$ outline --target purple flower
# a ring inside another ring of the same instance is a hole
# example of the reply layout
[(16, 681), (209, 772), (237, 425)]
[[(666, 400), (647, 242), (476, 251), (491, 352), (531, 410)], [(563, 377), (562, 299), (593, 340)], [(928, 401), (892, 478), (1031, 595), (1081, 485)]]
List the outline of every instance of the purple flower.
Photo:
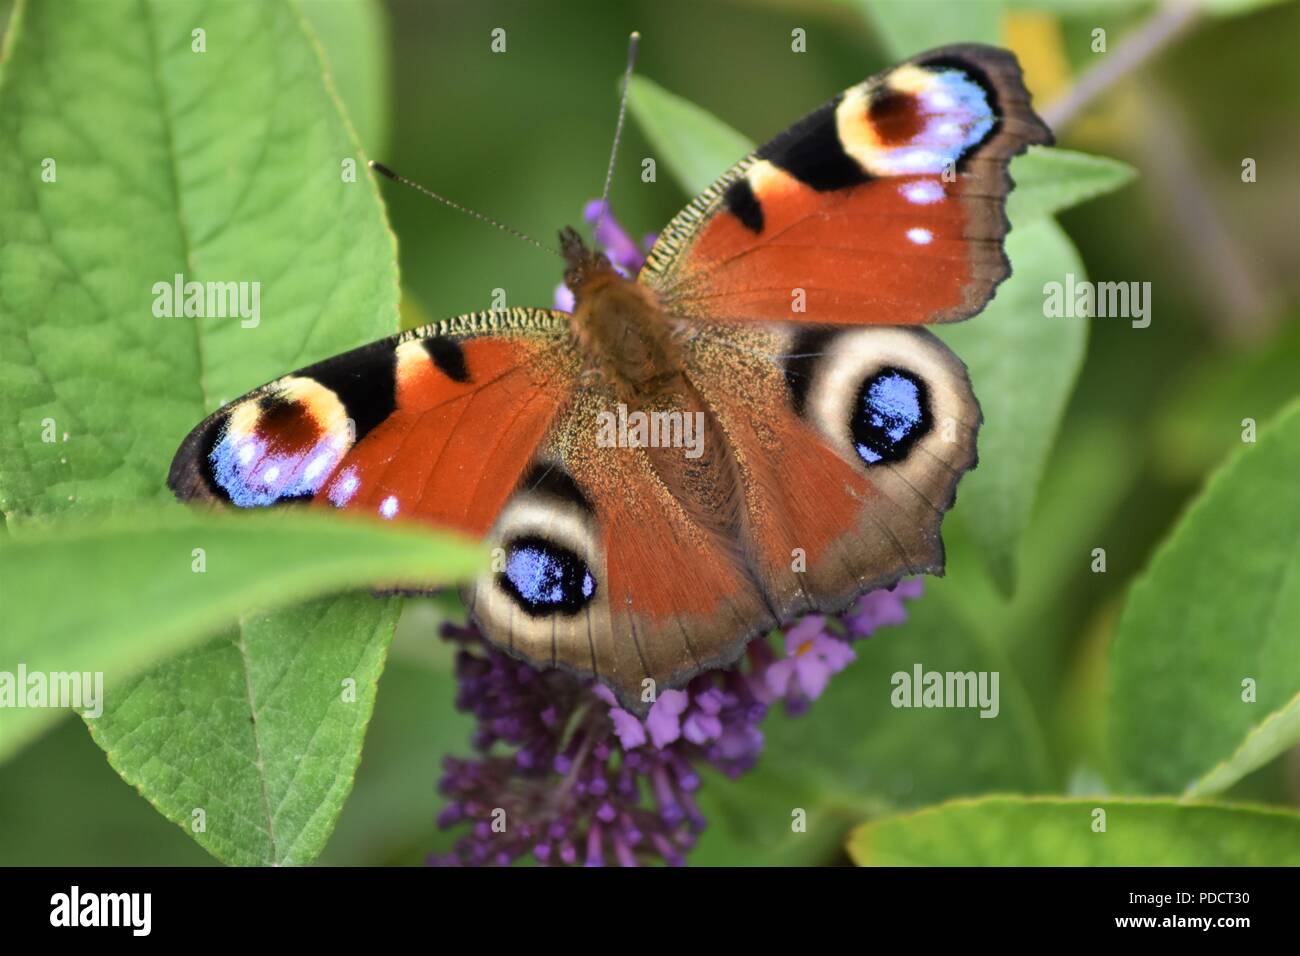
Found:
[(647, 717), (645, 726), (655, 747), (662, 749), (677, 740), (681, 735), (681, 725), (680, 716), (690, 704), (690, 698), (685, 691), (669, 689), (664, 691), (653, 704)]
[(769, 691), (777, 697), (803, 698), (809, 701), (815, 700), (825, 689), (832, 675), (841, 671), (856, 657), (845, 639), (827, 632), (825, 618), (819, 615), (808, 615), (787, 631), (785, 637), (786, 657), (767, 667), (765, 682)]
[(575, 295), (562, 281), (555, 289), (553, 301), (555, 310), (563, 312), (572, 312), (576, 303)]
[(916, 599), (922, 593), (922, 578), (914, 578), (901, 581), (891, 590), (877, 590), (863, 595), (843, 618), (851, 637), (866, 637), (879, 627), (896, 626), (906, 621), (906, 613), (901, 598)]
[(632, 714), (616, 706), (611, 708), (610, 715), (615, 733), (619, 738), (620, 742), (625, 750), (632, 750), (646, 743), (646, 727)]
[[(488, 645), (475, 628), (444, 625), (443, 637), (456, 644), (457, 709), (475, 717), (471, 759), (447, 758), (439, 788), (447, 802), (438, 819), (441, 828), (461, 831), (451, 852), (430, 861), (446, 865), (507, 865), (526, 856), (543, 865), (636, 865), (649, 862), (682, 864), (706, 823), (693, 797), (701, 784), (699, 769), (708, 765), (733, 779), (754, 766), (765, 743), (760, 726), (773, 704), (782, 703), (787, 714), (800, 714), (855, 657), (850, 642), (907, 618), (902, 599), (919, 597), (922, 582), (918, 579), (864, 595), (843, 616), (806, 615), (785, 629), (782, 657), (765, 638), (754, 639), (735, 668), (701, 673), (682, 688), (661, 690), (644, 719), (623, 707), (607, 687), (554, 670), (538, 671)], [(604, 217), (596, 239), (618, 268), (632, 275), (640, 268), (643, 253), (611, 216)], [(594, 223), (601, 212), (599, 201), (587, 205), (585, 217)]]
[(629, 277), (636, 274), (643, 264), (648, 247), (644, 252), (608, 211), (608, 205), (602, 200), (592, 200), (585, 205), (583, 216), (595, 229), (594, 241), (620, 272)]

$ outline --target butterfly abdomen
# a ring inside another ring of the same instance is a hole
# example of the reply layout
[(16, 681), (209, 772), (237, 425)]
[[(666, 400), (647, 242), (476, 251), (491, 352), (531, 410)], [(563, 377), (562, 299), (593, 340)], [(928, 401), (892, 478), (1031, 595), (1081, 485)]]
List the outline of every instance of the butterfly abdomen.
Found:
[[(650, 290), (608, 268), (589, 273), (575, 291), (576, 303), (573, 322), (586, 361), (603, 378), (608, 394), (627, 404), (622, 414), (641, 414), (648, 421), (664, 420), (680, 426), (680, 432), (670, 441), (649, 441), (643, 447), (657, 478), (701, 530), (720, 541), (732, 542), (739, 533), (740, 519), (738, 474), (720, 427), (706, 403), (686, 377), (681, 353), (673, 334), (674, 327)], [(614, 414), (615, 408), (602, 410)]]
[(652, 292), (643, 285), (626, 279), (611, 269), (594, 274), (577, 289), (573, 322), (578, 341), (589, 364), (601, 373), (615, 392), (631, 401), (647, 400), (670, 389), (681, 380), (682, 371), (680, 355), (672, 336), (672, 327)]

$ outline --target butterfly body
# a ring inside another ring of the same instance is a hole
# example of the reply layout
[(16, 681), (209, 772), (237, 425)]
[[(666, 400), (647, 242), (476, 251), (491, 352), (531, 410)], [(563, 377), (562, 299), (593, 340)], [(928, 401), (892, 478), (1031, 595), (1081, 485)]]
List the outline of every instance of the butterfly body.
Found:
[(589, 373), (602, 376), (610, 386), (629, 399), (651, 396), (680, 382), (682, 374), (681, 356), (674, 340), (675, 327), (650, 288), (620, 276), (605, 257), (567, 239), (563, 244), (571, 263), (566, 275), (576, 302), (571, 320), (577, 346), (582, 352)]
[(558, 667), (605, 682), (626, 706), (643, 712), (657, 690), (737, 659), (750, 639), (806, 611), (841, 611), (863, 593), (915, 573), (943, 573), (942, 520), (961, 476), (975, 464), (980, 410), (962, 362), (920, 324), (962, 319), (980, 310), (1009, 270), (1002, 248), (1010, 156), (1051, 137), (1031, 110), (1013, 56), (994, 48), (965, 45), (926, 53), (844, 92), (738, 164), (667, 225), (636, 279), (625, 278), (569, 230), (561, 235), (573, 312), (513, 308), (458, 317), (357, 349), (285, 376), (216, 411), (183, 441), (167, 480), (178, 496), (254, 508), (289, 501), (453, 528), (491, 543), (495, 564), (462, 591), (470, 613), (490, 642), (541, 667)]

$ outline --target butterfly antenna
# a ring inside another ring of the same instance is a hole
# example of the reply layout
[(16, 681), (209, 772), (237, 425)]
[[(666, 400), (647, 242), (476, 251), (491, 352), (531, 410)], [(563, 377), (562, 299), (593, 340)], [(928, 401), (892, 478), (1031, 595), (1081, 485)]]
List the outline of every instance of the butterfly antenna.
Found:
[(600, 209), (595, 227), (595, 234), (599, 235), (601, 227), (608, 211), (608, 200), (619, 147), (624, 126), (630, 81), (633, 71), (640, 36), (639, 32), (634, 31), (629, 38), (627, 65), (623, 77), (619, 109), (614, 138), (605, 178)]
[(543, 244), (519, 230), (506, 225), (495, 219), (464, 206), (398, 174), (381, 163), (371, 160), (369, 164), (370, 168), (390, 179), (416, 190), (428, 197), (526, 242), (547, 253), (560, 256), (560, 252)]

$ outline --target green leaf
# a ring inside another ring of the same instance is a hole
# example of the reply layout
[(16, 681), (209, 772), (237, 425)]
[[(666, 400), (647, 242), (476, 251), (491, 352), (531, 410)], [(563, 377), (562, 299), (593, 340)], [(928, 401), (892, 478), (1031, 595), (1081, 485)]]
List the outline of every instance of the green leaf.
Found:
[[(89, 530), (70, 521), (13, 539), (0, 539), (0, 578), (5, 585), (5, 626), (0, 633), (0, 672), (16, 674), (20, 665), (30, 673), (101, 672), (110, 704), (125, 694), (126, 680), (154, 663), (225, 628), (252, 609), (264, 611), (351, 587), (420, 580), (438, 583), (465, 579), (486, 565), (480, 549), (450, 535), (334, 515), (307, 513), (199, 514), (178, 506), (123, 516)], [(53, 708), (0, 708), (0, 758), (6, 756), (62, 714)], [(380, 602), (363, 595), (356, 602), (378, 620), (388, 620)], [(325, 629), (320, 621), (304, 621), (303, 636), (311, 639)], [(158, 715), (174, 728), (173, 711), (161, 706)], [(368, 637), (375, 623), (353, 625)]]
[(1227, 790), (1249, 774), (1268, 763), (1275, 757), (1300, 743), (1300, 693), (1283, 707), (1271, 713), (1248, 733), (1236, 750), (1225, 760), (1210, 770), (1190, 787), (1187, 793), (1191, 796), (1202, 796), (1218, 794)]
[[(908, 623), (885, 629), (853, 646), (859, 658), (839, 674), (806, 715), (790, 718), (775, 713), (762, 727), (767, 741), (757, 767), (737, 781), (707, 780), (700, 799), (711, 823), (691, 861), (712, 865), (745, 862), (808, 864), (821, 861), (840, 845), (849, 825), (865, 816), (920, 806), (951, 797), (995, 790), (1038, 791), (1051, 785), (1044, 742), (1029, 703), (1004, 657), (988, 644), (955, 612), (953, 582), (926, 579), (924, 596), (907, 604)], [(912, 674), (919, 663), (925, 671), (998, 672), (997, 716), (981, 718), (979, 708), (897, 708), (893, 703), (895, 673)], [(792, 831), (792, 813), (799, 808), (807, 814), (806, 832)]]
[(664, 89), (645, 77), (634, 75), (631, 79), (628, 96), (629, 108), (666, 167), (688, 193), (693, 195), (702, 192), (715, 180), (754, 149), (753, 143), (704, 109)]
[(346, 113), (356, 132), (357, 138), (370, 156), (381, 156), (388, 143), (389, 72), (388, 65), (389, 34), (386, 13), (375, 0), (299, 0), (302, 10), (324, 51), (329, 76), (335, 90), (346, 107)]
[(109, 697), (103, 718), (89, 722), (93, 738), (105, 750), (112, 766), (165, 816), (188, 831), (198, 843), (223, 862), (235, 865), (292, 865), (308, 863), (323, 849), (350, 788), (400, 602), (354, 594), (316, 601), (296, 608), (293, 615), (247, 615), (238, 628), (124, 685)]
[(948, 43), (965, 42), (998, 43), (1003, 4), (1000, 0), (928, 0), (924, 4), (911, 0), (856, 0), (864, 15), (879, 34), (891, 59), (900, 60)]
[(1084, 279), (1085, 269), (1067, 236), (1051, 218), (1042, 218), (1025, 225), (1016, 222), (1005, 243), (1014, 272), (998, 289), (994, 299), (978, 317), (960, 324), (941, 326), (935, 330), (966, 363), (985, 418), (978, 438), (979, 466), (960, 483), (955, 512), (983, 550), (994, 577), (1005, 594), (1015, 587), (1017, 547), (1032, 512), (1038, 487), (1066, 405), (1083, 360), (1088, 332), (1086, 319), (1045, 317), (1043, 285), (1064, 280), (1067, 272)]
[[(848, 845), (849, 855), (861, 866), (1300, 866), (1300, 813), (1252, 807), (1155, 800), (1097, 798), (1083, 799), (991, 797), (950, 803), (911, 814), (867, 823), (854, 831)], [(1098, 810), (1105, 810), (1105, 832), (1094, 830)]]
[[(0, 208), (8, 239), (0, 250), (0, 509), (11, 529), (34, 517), (117, 507), (133, 500), (166, 499), (166, 468), (179, 441), (206, 412), (262, 382), (398, 329), (396, 247), (360, 149), (325, 78), (321, 54), (297, 5), (286, 0), (231, 5), (147, 0), (112, 5), (84, 2), (19, 4), (9, 34), (11, 45), (0, 79)], [(296, 819), (303, 795), (285, 794), (295, 816), (272, 849), (238, 846), (238, 838), (208, 829), (205, 844), (232, 859), (307, 859), (322, 843), (355, 765), (355, 749), (393, 614), (391, 604), (357, 596), (250, 622), (226, 644), (256, 647), (257, 660), (228, 653), (206, 657), (205, 686), (191, 686), (164, 668), (143, 681), (129, 708), (116, 702), (96, 726), (98, 740), (117, 740), (114, 726), (171, 727), (176, 740), (208, 741), (213, 715), (186, 707), (217, 687), (256, 686), (253, 673), (288, 671), (301, 648), (346, 646), (358, 670), (358, 704), (347, 718), (349, 731), (321, 735), (333, 752), (313, 751), (312, 773), (300, 782), (319, 809), (312, 822)], [(157, 317), (155, 286), (180, 274), (186, 282), (260, 282), (259, 319)], [(147, 768), (181, 758), (168, 738), (138, 733), (135, 746), (115, 752), (113, 765), (179, 822), (181, 809)], [(260, 739), (266, 773), (302, 752), (292, 736), (270, 733)], [(209, 772), (189, 782), (243, 806), (249, 794), (231, 791), (218, 763), (196, 763)], [(275, 780), (240, 776), (240, 785), (266, 790)], [(206, 51), (194, 50), (200, 28)]]
[[(1217, 792), (1300, 740), (1295, 698), (1300, 692), (1300, 499), (1295, 492), (1300, 466), (1300, 403), (1294, 403), (1251, 444), (1245, 444), (1207, 484), (1132, 589), (1113, 642), (1108, 687), (1111, 747), (1120, 785), (1145, 792)], [(1245, 693), (1248, 680), (1255, 696)]]
[(1010, 169), (1015, 186), (1008, 199), (1007, 209), (1009, 218), (1017, 225), (1025, 225), (1037, 218), (1053, 214), (1123, 187), (1137, 175), (1136, 170), (1127, 164), (1113, 159), (1062, 149), (1035, 146), (1013, 160)]

